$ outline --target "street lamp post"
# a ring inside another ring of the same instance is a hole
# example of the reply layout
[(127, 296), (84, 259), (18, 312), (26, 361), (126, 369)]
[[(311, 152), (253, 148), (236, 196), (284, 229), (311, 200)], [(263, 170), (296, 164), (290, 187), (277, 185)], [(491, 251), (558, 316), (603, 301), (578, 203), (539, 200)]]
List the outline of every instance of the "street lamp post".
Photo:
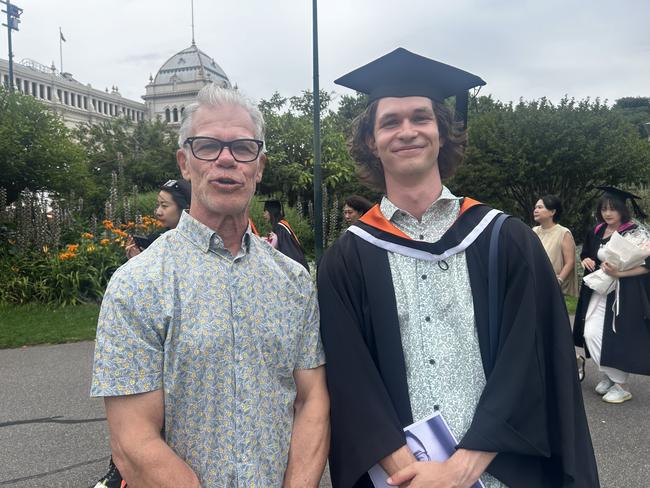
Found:
[(19, 31), (20, 17), (23, 11), (23, 10), (15, 5), (11, 4), (9, 0), (0, 0), (0, 3), (5, 4), (6, 10), (1, 11), (7, 14), (7, 23), (2, 25), (7, 26), (8, 36), (8, 59), (9, 71), (8, 88), (11, 93), (14, 87), (13, 66), (12, 34), (12, 30)]
[(318, 47), (317, 8), (317, 0), (312, 0), (313, 10), (313, 125), (314, 135), (313, 139), (314, 149), (313, 181), (314, 193), (314, 217), (315, 251), (317, 263), (323, 252), (323, 219), (322, 196), (321, 144), (320, 139), (320, 109)]

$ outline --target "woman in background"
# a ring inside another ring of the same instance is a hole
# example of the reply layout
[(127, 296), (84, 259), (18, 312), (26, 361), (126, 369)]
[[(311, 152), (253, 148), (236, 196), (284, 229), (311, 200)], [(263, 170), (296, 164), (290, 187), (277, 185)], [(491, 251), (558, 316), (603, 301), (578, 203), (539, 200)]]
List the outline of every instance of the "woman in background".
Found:
[(167, 230), (173, 229), (177, 226), (183, 211), (190, 208), (191, 198), (191, 185), (188, 181), (182, 180), (169, 180), (161, 186), (157, 199), (157, 205), (154, 211), (154, 215), (161, 223), (165, 229), (161, 232), (157, 232), (148, 236), (146, 240), (141, 242), (139, 246), (132, 237), (129, 237), (125, 248), (126, 254), (129, 259), (139, 254), (152, 242), (160, 235)]
[(271, 224), (272, 232), (268, 240), (271, 245), (279, 251), (302, 265), (309, 271), (309, 267), (302, 248), (297, 236), (289, 224), (284, 218), (281, 201), (277, 200), (267, 200), (264, 204), (264, 219)]
[(576, 246), (570, 230), (559, 224), (563, 209), (560, 199), (554, 195), (545, 195), (538, 200), (534, 208), (533, 215), (535, 222), (540, 224), (532, 229), (539, 237), (550, 260), (561, 288), (564, 295), (576, 297), (578, 293), (577, 273), (575, 264), (576, 258)]
[(573, 333), (576, 346), (585, 348), (585, 352), (594, 360), (603, 376), (595, 389), (605, 402), (617, 404), (631, 399), (632, 395), (627, 386), (628, 373), (650, 375), (650, 295), (650, 258), (646, 259), (644, 264), (625, 271), (619, 271), (605, 260), (601, 250), (609, 241), (614, 232), (624, 235), (637, 229), (637, 225), (631, 220), (631, 213), (626, 204), (626, 200), (630, 199), (638, 217), (645, 217), (634, 200), (636, 195), (611, 187), (599, 187), (604, 193), (598, 203), (596, 211), (597, 226), (587, 234), (581, 254), (582, 263), (586, 275), (600, 268), (607, 274), (618, 279), (617, 288), (606, 295), (592, 290), (583, 283), (577, 307)]

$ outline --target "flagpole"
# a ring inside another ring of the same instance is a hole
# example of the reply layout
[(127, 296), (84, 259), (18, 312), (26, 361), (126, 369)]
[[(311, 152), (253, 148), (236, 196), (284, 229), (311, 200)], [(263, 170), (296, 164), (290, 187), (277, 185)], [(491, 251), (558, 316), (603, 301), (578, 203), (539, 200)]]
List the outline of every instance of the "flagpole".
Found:
[(62, 55), (62, 41), (63, 38), (61, 28), (60, 26), (59, 29), (60, 37), (59, 35), (60, 53), (60, 73), (63, 74)]

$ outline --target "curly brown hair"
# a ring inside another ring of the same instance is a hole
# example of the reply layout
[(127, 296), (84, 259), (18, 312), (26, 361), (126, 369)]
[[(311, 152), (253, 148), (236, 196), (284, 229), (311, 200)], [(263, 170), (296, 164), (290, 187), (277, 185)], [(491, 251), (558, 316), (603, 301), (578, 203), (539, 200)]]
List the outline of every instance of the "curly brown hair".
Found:
[[(386, 192), (385, 177), (382, 163), (372, 151), (369, 142), (373, 140), (375, 119), (379, 100), (375, 100), (353, 121), (352, 136), (349, 142), (350, 153), (354, 160), (360, 181), (372, 190)], [(438, 159), (438, 166), (441, 178), (445, 179), (453, 176), (457, 168), (463, 161), (467, 139), (467, 133), (460, 122), (455, 122), (451, 109), (443, 103), (432, 100), (432, 106), (437, 122), (440, 139), (446, 141), (440, 149)]]

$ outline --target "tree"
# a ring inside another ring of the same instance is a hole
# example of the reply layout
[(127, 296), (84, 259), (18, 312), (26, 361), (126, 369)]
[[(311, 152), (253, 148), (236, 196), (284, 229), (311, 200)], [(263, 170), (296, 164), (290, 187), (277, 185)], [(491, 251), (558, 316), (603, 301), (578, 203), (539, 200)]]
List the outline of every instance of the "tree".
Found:
[(592, 189), (600, 184), (621, 185), (649, 180), (650, 145), (639, 137), (638, 131), (617, 111), (596, 100), (587, 99), (579, 101), (565, 97), (557, 106), (546, 99), (505, 104), (481, 96), (475, 114), (470, 118), (469, 139), (466, 160), (450, 184), (459, 194), (470, 195), (521, 217), (531, 224), (533, 205), (539, 197), (549, 193), (559, 195), (566, 210), (563, 224), (573, 229), (577, 237), (581, 237), (593, 214), (594, 200), (598, 193)]
[(78, 195), (84, 195), (88, 190), (90, 183), (83, 152), (73, 141), (68, 130), (58, 116), (34, 98), (16, 92), (10, 93), (0, 87), (0, 171), (2, 175), (1, 186), (7, 189), (7, 201), (13, 203), (24, 189), (37, 190), (44, 190), (61, 194), (67, 194), (73, 191)]
[(85, 124), (78, 127), (74, 133), (76, 138), (84, 148), (92, 177), (95, 182), (97, 190), (92, 199), (94, 205), (100, 205), (108, 196), (108, 189), (111, 183), (111, 176), (114, 172), (120, 175), (119, 182), (123, 187), (119, 189), (125, 194), (134, 184), (144, 191), (156, 189), (167, 180), (180, 177), (175, 158), (177, 144), (175, 131), (164, 122), (159, 120), (134, 122), (126, 118), (116, 118), (96, 124)]
[[(268, 100), (262, 100), (259, 105), (265, 119), (267, 127), (266, 137), (268, 162), (260, 188), (262, 194), (283, 193), (290, 203), (312, 201), (313, 191), (313, 97), (311, 92), (305, 91), (300, 96), (285, 98), (276, 93)], [(354, 180), (354, 169), (346, 148), (346, 137), (340, 127), (341, 121), (332, 111), (326, 109), (332, 98), (327, 92), (321, 92), (321, 156), (323, 172), (323, 183), (329, 190), (334, 190)]]

